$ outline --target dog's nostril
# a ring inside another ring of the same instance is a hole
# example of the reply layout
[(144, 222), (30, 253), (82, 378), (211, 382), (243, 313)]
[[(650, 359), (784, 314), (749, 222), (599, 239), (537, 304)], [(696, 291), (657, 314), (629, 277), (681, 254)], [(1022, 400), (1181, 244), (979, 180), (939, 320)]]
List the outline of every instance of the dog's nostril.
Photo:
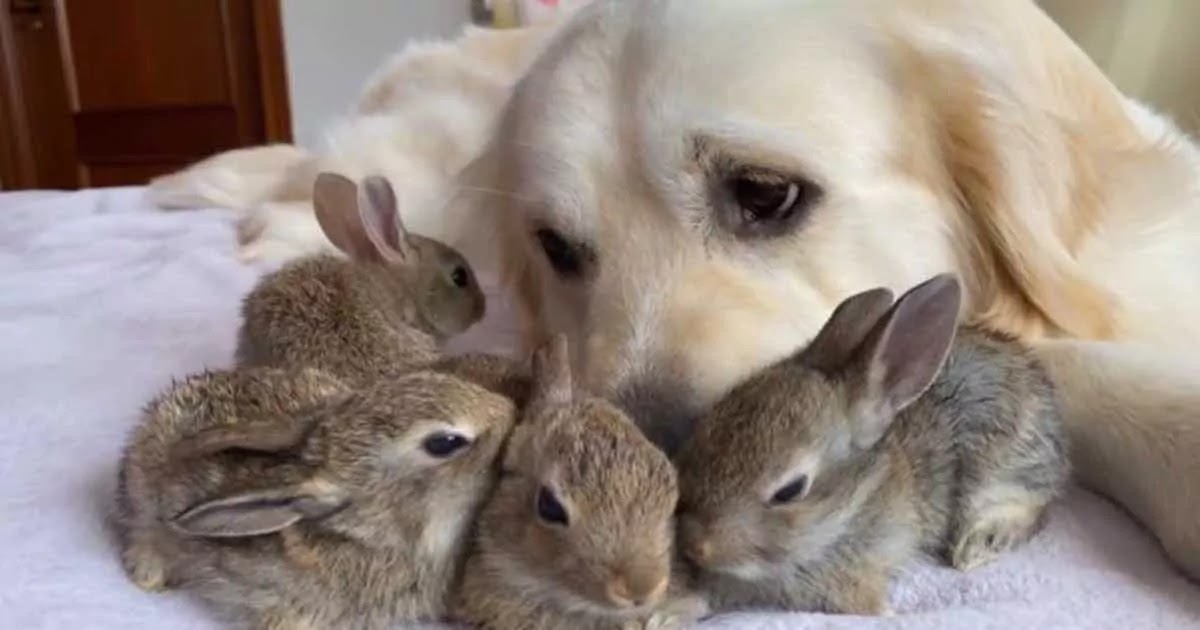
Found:
[(653, 443), (670, 455), (675, 454), (692, 432), (696, 419), (696, 414), (691, 400), (684, 388), (659, 383), (643, 381), (629, 384), (618, 391), (617, 402), (633, 419)]

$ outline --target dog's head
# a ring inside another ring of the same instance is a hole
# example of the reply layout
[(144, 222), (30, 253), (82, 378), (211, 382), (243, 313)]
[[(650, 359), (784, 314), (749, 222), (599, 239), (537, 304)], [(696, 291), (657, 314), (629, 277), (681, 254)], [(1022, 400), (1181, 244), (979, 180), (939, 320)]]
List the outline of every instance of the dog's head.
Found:
[(1116, 144), (1133, 133), (1122, 97), (1032, 2), (947, 0), (754, 1), (600, 0), (564, 25), (518, 88), (480, 169), (506, 198), (493, 231), (536, 338), (557, 330), (572, 336), (577, 368), (589, 386), (628, 405), (660, 443), (675, 444), (686, 421), (750, 372), (791, 352), (813, 335), (840, 299), (882, 285), (899, 293), (940, 272), (956, 271), (966, 284), (966, 315), (1027, 335), (1055, 333), (1102, 338), (1114, 332), (1109, 297), (1084, 279), (1071, 254), (1098, 211), (1094, 143)]

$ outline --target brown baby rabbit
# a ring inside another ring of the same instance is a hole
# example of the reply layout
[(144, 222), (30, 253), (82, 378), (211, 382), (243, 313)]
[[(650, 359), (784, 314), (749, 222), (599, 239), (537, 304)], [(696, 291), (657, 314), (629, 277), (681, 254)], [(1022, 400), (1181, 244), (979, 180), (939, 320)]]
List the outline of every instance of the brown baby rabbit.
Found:
[(264, 278), (248, 296), (243, 305), (244, 322), (239, 336), (238, 359), (242, 365), (308, 365), (359, 382), (395, 375), (438, 359), (441, 345), (448, 338), (467, 329), (485, 314), (485, 298), (465, 257), (444, 243), (406, 232), (398, 213), (395, 193), (385, 178), (368, 176), (360, 186), (343, 176), (322, 172), (314, 184), (314, 204), (317, 220), (328, 239), (351, 259), (323, 255), (302, 259)]
[(1049, 381), (1031, 354), (1015, 341), (979, 330), (963, 329), (954, 343), (961, 290), (955, 277), (942, 274), (911, 290), (894, 304), (886, 288), (868, 291), (845, 300), (807, 348), (739, 384), (704, 418), (678, 458), (681, 488), (679, 545), (700, 572), (699, 579), (714, 608), (768, 607), (856, 614), (887, 614), (888, 582), (894, 570), (922, 551), (945, 555), (953, 566), (966, 570), (985, 563), (1028, 538), (1038, 528), (1046, 505), (1063, 491), (1069, 475), (1066, 443)]
[(460, 566), (471, 521), (498, 474), (498, 453), (516, 413), (509, 399), (447, 375), (418, 371), (352, 391), (312, 370), (295, 377), (271, 369), (249, 369), (204, 375), (185, 381), (148, 407), (143, 425), (135, 432), (122, 463), (118, 508), (125, 565), (134, 581), (146, 590), (178, 586), (192, 590), (228, 616), (256, 628), (389, 628), (399, 620), (430, 619), (442, 615)]
[(665, 626), (704, 614), (703, 601), (686, 595), (671, 576), (675, 508), (677, 500), (676, 474), (666, 456), (654, 447), (619, 409), (603, 400), (573, 392), (565, 338), (558, 336), (533, 356), (533, 387), (528, 404), (507, 445), (500, 483), (480, 514), (476, 538), (465, 565), (455, 616), (463, 621), (491, 630), (596, 629), (639, 627), (649, 623)]
[(449, 374), (505, 396), (512, 400), (518, 409), (523, 408), (528, 400), (532, 384), (528, 361), (519, 361), (506, 357), (487, 354), (475, 353), (443, 357), (423, 368), (432, 371)]

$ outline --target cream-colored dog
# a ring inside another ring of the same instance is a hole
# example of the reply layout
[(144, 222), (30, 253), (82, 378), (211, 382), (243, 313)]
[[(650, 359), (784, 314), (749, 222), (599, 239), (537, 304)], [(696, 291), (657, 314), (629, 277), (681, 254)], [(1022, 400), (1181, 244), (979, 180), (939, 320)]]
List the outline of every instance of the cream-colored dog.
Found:
[(222, 153), (150, 183), (150, 198), (164, 209), (221, 207), (239, 210), (240, 259), (277, 262), (316, 252), (338, 253), (318, 227), (310, 198), (317, 173), (330, 170), (357, 179), (374, 174), (386, 176), (393, 183), (409, 229), (437, 238), (448, 238), (458, 222), (447, 221), (450, 201), (461, 200), (460, 187), (452, 187), (453, 179), (481, 150), (491, 136), (504, 102), (549, 27), (538, 26), (521, 29), (499, 30), (469, 27), (454, 41), (415, 42), (404, 47), (369, 80), (354, 107), (328, 130), (322, 146), (311, 151), (288, 145), (247, 148)]
[(571, 334), (577, 367), (590, 386), (627, 404), (665, 444), (683, 438), (691, 419), (742, 377), (804, 344), (844, 296), (878, 285), (900, 292), (941, 271), (956, 271), (968, 287), (963, 318), (1007, 330), (1037, 344), (1059, 387), (1074, 443), (1074, 462), (1085, 484), (1116, 499), (1150, 527), (1179, 566), (1200, 579), (1200, 149), (1168, 122), (1120, 94), (1075, 45), (1029, 0), (599, 0), (562, 26), (518, 86), (484, 155), (463, 176), (472, 189), (500, 191), (475, 211), (480, 223), (466, 234), (494, 244), (528, 316), (531, 340), (557, 329)]
[(1167, 121), (1119, 94), (1082, 52), (1030, 0), (625, 0), (597, 3), (564, 27), (518, 87), (485, 162), (495, 187), (512, 193), (497, 224), (504, 230), (503, 253), (533, 323), (532, 332), (567, 330), (589, 385), (621, 400), (647, 420), (662, 442), (685, 435), (688, 421), (738, 380), (806, 342), (841, 299), (867, 288), (886, 285), (898, 293), (941, 271), (957, 271), (968, 287), (964, 318), (1010, 331), (1039, 344), (1061, 389), (1082, 480), (1118, 500), (1150, 526), (1179, 565), (1200, 578), (1200, 151)]

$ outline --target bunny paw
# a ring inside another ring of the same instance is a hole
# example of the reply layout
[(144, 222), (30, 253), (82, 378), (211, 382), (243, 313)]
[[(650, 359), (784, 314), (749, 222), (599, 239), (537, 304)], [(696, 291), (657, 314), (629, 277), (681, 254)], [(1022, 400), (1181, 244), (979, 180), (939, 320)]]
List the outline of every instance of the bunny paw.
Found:
[(307, 542), (302, 531), (294, 526), (281, 530), (281, 538), (285, 555), (299, 567), (306, 569), (313, 569), (320, 565), (320, 558), (316, 551)]
[(168, 589), (168, 573), (164, 561), (155, 553), (139, 553), (135, 550), (130, 550), (125, 555), (123, 564), (130, 579), (137, 587), (147, 592), (160, 592)]
[(696, 595), (689, 595), (677, 599), (666, 604), (661, 608), (650, 615), (643, 625), (643, 630), (676, 630), (689, 627), (694, 624), (709, 613), (710, 609), (706, 600)]
[(655, 612), (648, 617), (640, 626), (640, 630), (679, 630), (687, 626), (678, 615), (668, 612)]
[(1027, 519), (1012, 520), (998, 519), (977, 524), (960, 536), (951, 553), (951, 564), (961, 571), (970, 571), (993, 562), (1002, 554), (1016, 547), (1026, 540), (1030, 533), (1030, 525)]
[(252, 630), (316, 630), (316, 626), (308, 620), (296, 617), (288, 613), (269, 613), (258, 619)]

